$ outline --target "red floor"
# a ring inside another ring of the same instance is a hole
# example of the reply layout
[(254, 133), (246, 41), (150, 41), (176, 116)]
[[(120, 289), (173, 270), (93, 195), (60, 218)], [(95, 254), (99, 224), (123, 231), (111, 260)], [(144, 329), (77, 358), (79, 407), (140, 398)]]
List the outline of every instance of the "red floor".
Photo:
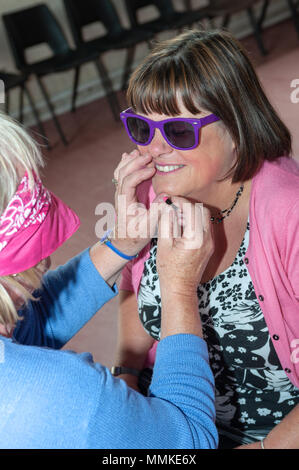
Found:
[[(52, 267), (63, 263), (69, 258), (95, 242), (95, 225), (98, 218), (95, 214), (96, 205), (101, 202), (113, 202), (114, 188), (111, 179), (115, 168), (122, 152), (127, 151), (133, 148), (124, 131), (122, 124), (114, 121), (106, 99), (101, 99), (82, 107), (73, 114), (68, 112), (59, 118), (70, 144), (66, 147), (61, 143), (51, 121), (46, 124), (47, 133), (54, 148), (44, 152), (47, 163), (43, 178), (47, 186), (73, 208), (81, 218), (81, 226), (78, 232), (52, 256)], [(291, 84), (292, 80), (299, 79), (299, 39), (290, 19), (267, 30), (264, 34), (265, 46), (270, 52), (266, 58), (260, 56), (254, 39), (250, 37), (243, 41), (257, 67), (258, 74), (261, 79), (267, 94), (285, 122), (293, 133), (294, 145), (294, 156), (299, 159), (299, 143), (298, 128), (299, 104), (292, 103), (290, 96), (292, 91)], [(107, 305), (67, 344), (67, 348), (80, 352), (91, 351), (95, 359), (107, 366), (112, 365), (116, 341), (117, 317), (117, 298)], [(121, 94), (120, 99), (125, 109), (125, 98)]]

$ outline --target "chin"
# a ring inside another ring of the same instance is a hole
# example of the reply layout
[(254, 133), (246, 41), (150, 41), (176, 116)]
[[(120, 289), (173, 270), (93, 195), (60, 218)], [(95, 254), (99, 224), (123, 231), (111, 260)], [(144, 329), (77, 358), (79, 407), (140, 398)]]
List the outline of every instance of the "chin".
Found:
[(164, 181), (163, 182), (154, 177), (152, 180), (153, 189), (154, 189), (156, 195), (160, 194), (161, 193), (165, 193), (169, 195), (170, 196), (174, 196), (179, 195), (184, 196), (184, 192), (182, 188), (177, 184), (176, 185), (172, 183)]

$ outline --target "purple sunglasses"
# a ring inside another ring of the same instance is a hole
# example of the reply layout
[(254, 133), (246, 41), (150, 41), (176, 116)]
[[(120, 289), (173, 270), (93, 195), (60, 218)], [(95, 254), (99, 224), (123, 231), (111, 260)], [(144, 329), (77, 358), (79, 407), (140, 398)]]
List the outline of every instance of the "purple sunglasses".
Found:
[(139, 115), (133, 112), (132, 108), (129, 108), (121, 113), (120, 117), (123, 121), (127, 132), (130, 138), (135, 144), (143, 146), (148, 145), (153, 139), (156, 127), (158, 128), (164, 138), (171, 147), (181, 150), (188, 150), (197, 147), (199, 143), (199, 129), (206, 125), (220, 120), (220, 118), (213, 114), (211, 114), (202, 118), (171, 118), (159, 121), (154, 121)]

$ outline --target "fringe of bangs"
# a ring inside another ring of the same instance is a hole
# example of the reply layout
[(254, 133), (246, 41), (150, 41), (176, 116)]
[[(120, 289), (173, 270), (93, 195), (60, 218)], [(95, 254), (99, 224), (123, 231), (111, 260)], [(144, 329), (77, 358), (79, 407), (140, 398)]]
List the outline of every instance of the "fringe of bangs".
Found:
[(157, 71), (155, 65), (156, 64), (142, 65), (135, 71), (131, 77), (127, 93), (127, 99), (129, 104), (136, 112), (140, 112), (146, 114), (155, 113), (173, 116), (181, 114), (179, 103), (180, 96), (183, 103), (187, 110), (194, 114), (201, 113), (200, 103), (198, 103), (199, 107), (195, 107), (194, 98), (195, 94), (198, 95), (198, 91), (193, 83), (190, 83), (190, 78), (187, 78), (186, 65), (181, 61), (179, 64), (167, 66), (161, 72), (161, 65), (158, 64)]

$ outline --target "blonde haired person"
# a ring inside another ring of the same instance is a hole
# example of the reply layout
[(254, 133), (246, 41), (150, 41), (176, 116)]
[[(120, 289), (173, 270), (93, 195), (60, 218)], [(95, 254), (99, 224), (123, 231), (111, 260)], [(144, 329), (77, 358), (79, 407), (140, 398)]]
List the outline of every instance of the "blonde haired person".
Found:
[[(36, 448), (40, 449), (67, 448), (215, 448), (217, 444), (217, 434), (214, 422), (214, 400), (213, 379), (208, 363), (207, 347), (202, 337), (201, 325), (194, 304), (197, 283), (213, 249), (213, 245), (208, 216), (190, 205), (194, 217), (200, 220), (199, 232), (194, 233), (192, 247), (186, 245), (185, 228), (179, 241), (174, 238), (171, 219), (168, 238), (161, 241), (161, 253), (159, 271), (163, 286), (169, 276), (173, 277), (173, 290), (163, 293), (163, 334), (149, 398), (145, 397), (127, 386), (124, 381), (114, 377), (106, 367), (93, 362), (90, 353), (78, 354), (60, 349), (103, 305), (117, 294), (116, 279), (124, 265), (139, 252), (148, 240), (117, 237), (117, 229), (113, 238), (96, 244), (57, 269), (47, 272), (49, 256), (80, 226), (77, 215), (43, 185), (38, 172), (43, 163), (38, 149), (30, 137), (20, 126), (5, 115), (0, 113), (0, 178), (1, 182), (0, 243), (0, 375), (1, 379), (0, 396), (1, 417), (0, 430), (0, 448)], [(126, 198), (128, 204), (136, 202), (135, 188), (141, 182), (152, 176), (153, 169), (144, 163), (144, 158), (130, 158), (124, 157), (116, 169), (117, 180), (116, 203), (119, 195)], [(142, 226), (150, 222), (152, 214), (146, 210), (139, 222)], [(167, 207), (161, 196), (155, 199), (163, 214)], [(134, 216), (128, 216), (128, 223), (135, 221)], [(168, 369), (167, 377), (162, 372), (166, 365)], [(184, 201), (178, 198), (175, 204), (180, 205)], [(201, 241), (204, 236), (205, 243), (203, 248)], [(171, 324), (174, 317), (176, 325)], [(184, 293), (180, 288), (184, 284)]]
[[(2, 112), (0, 112), (0, 166), (1, 170), (0, 175), (0, 214), (2, 214), (15, 193), (22, 174), (26, 171), (28, 175), (31, 189), (33, 186), (33, 171), (38, 175), (39, 168), (44, 167), (44, 162), (37, 146), (26, 130), (10, 117)], [(18, 305), (15, 305), (9, 293), (9, 286), (21, 292), (26, 300), (32, 297), (29, 291), (23, 287), (14, 274), (7, 276), (2, 276), (0, 286), (0, 333), (9, 335), (11, 328), (19, 319), (17, 311)], [(40, 286), (39, 266), (30, 268), (23, 273), (22, 277), (26, 284), (30, 284), (34, 289)], [(3, 245), (3, 241), (0, 247), (1, 252)], [(40, 265), (45, 264), (41, 261)]]

